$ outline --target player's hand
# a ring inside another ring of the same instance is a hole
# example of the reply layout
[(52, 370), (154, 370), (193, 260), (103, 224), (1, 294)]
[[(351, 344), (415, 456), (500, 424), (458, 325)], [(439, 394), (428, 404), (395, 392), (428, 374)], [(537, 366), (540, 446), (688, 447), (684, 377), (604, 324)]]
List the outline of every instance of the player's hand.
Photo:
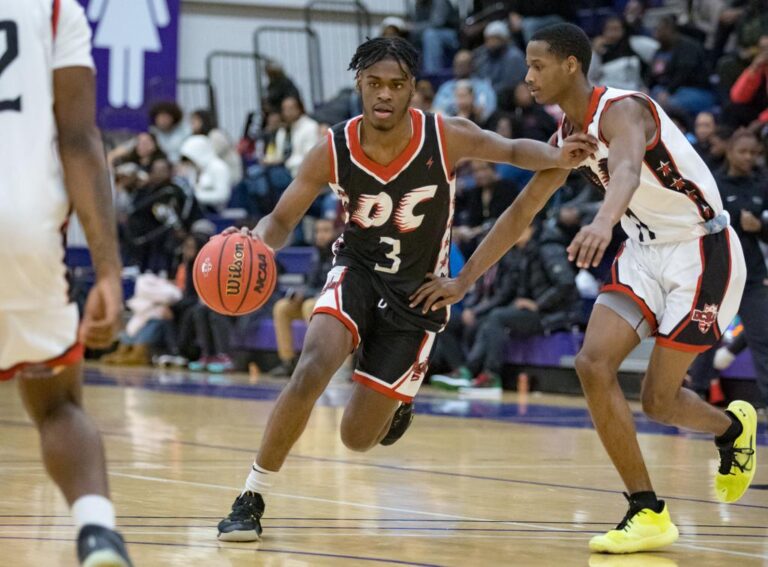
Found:
[(564, 140), (558, 156), (558, 167), (564, 169), (571, 169), (576, 167), (589, 157), (594, 155), (598, 148), (596, 139), (592, 136), (587, 134), (580, 133), (569, 136)]
[(575, 259), (577, 267), (582, 268), (597, 267), (601, 261), (607, 246), (611, 243), (613, 232), (613, 226), (608, 222), (600, 220), (597, 216), (590, 225), (582, 227), (573, 240), (567, 250), (569, 261), (573, 262)]
[(435, 311), (456, 303), (462, 300), (468, 290), (458, 278), (440, 277), (433, 274), (427, 274), (428, 281), (423, 284), (419, 288), (410, 298), (410, 307), (413, 308), (423, 303), (422, 312), (424, 315), (429, 311)]
[(746, 210), (742, 209), (740, 217), (740, 223), (742, 228), (745, 232), (752, 233), (759, 233), (762, 229), (762, 223), (759, 218), (758, 218), (750, 212)]
[(119, 275), (100, 277), (89, 293), (85, 304), (83, 316), (78, 335), (79, 341), (83, 343), (88, 347), (94, 349), (108, 348), (115, 340), (122, 326), (123, 300), (122, 283)]

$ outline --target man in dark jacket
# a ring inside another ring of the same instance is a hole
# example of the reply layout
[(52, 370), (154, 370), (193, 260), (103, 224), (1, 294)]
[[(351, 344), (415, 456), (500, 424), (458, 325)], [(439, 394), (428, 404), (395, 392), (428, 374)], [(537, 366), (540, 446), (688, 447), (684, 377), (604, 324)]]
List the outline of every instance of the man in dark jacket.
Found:
[(292, 374), (296, 361), (296, 356), (293, 346), (293, 335), (291, 325), (293, 321), (302, 319), (308, 322), (311, 317), (317, 297), (325, 285), (327, 275), (333, 264), (333, 257), (332, 246), (337, 234), (333, 221), (326, 219), (319, 219), (315, 222), (314, 233), (314, 245), (316, 249), (316, 257), (311, 271), (307, 275), (306, 286), (302, 289), (289, 289), (284, 297), (276, 302), (273, 309), (273, 317), (278, 353), (281, 364), (270, 372), (271, 376), (288, 377)]
[(423, 69), (425, 75), (433, 75), (445, 70), (447, 58), (452, 56), (459, 46), (458, 37), (458, 13), (450, 0), (416, 0), (408, 12), (408, 17), (412, 43), (421, 48)]
[[(728, 146), (726, 166), (715, 175), (725, 209), (729, 212), (731, 223), (737, 234), (744, 252), (747, 269), (747, 280), (739, 311), (747, 343), (751, 351), (757, 376), (757, 380), (764, 403), (768, 406), (768, 271), (760, 243), (768, 243), (768, 189), (764, 173), (754, 171), (759, 151), (759, 142), (753, 133), (738, 130), (731, 139)], [(692, 366), (690, 372), (694, 389), (701, 393), (706, 392), (710, 381), (716, 374), (713, 364), (716, 349), (711, 349), (698, 357)]]
[(709, 77), (707, 55), (702, 45), (678, 32), (674, 17), (662, 18), (656, 29), (656, 38), (661, 45), (651, 64), (649, 82), (654, 97), (660, 104), (679, 108), (693, 115), (711, 109), (716, 101), (708, 81)]
[(509, 280), (517, 288), (499, 290), (498, 297), (507, 299), (507, 304), (494, 307), (481, 322), (465, 367), (459, 369), (454, 377), (462, 379), (475, 375), (474, 386), (500, 388), (504, 348), (508, 336), (526, 338), (557, 329), (566, 328), (576, 320), (578, 301), (574, 269), (568, 261), (565, 247), (555, 242), (540, 244), (534, 238), (534, 229), (529, 227), (515, 246), (520, 254), (514, 277), (510, 275)]

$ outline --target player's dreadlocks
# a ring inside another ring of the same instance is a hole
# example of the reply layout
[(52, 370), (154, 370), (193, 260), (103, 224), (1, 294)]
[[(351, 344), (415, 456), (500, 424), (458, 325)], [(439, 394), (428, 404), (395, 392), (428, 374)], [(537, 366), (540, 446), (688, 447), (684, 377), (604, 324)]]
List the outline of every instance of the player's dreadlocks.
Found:
[(386, 59), (393, 59), (408, 73), (412, 76), (416, 76), (418, 68), (419, 55), (415, 48), (407, 41), (398, 37), (388, 38), (379, 38), (369, 39), (358, 47), (349, 65), (349, 70), (354, 70), (356, 75), (375, 64)]

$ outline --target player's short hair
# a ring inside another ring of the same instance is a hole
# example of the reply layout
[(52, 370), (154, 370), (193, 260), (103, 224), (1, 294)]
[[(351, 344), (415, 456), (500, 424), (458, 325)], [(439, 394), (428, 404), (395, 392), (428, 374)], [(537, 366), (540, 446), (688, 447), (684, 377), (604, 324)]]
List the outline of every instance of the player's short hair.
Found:
[(381, 61), (387, 59), (394, 59), (406, 73), (413, 77), (417, 75), (418, 70), (419, 56), (415, 48), (407, 40), (397, 37), (378, 37), (380, 38), (369, 39), (358, 47), (349, 65), (349, 70), (354, 70), (357, 76), (364, 70)]
[(562, 59), (573, 56), (581, 63), (582, 73), (586, 76), (590, 67), (592, 52), (590, 40), (584, 31), (578, 26), (568, 23), (560, 23), (544, 27), (534, 33), (530, 40), (546, 42), (549, 46), (549, 52)]

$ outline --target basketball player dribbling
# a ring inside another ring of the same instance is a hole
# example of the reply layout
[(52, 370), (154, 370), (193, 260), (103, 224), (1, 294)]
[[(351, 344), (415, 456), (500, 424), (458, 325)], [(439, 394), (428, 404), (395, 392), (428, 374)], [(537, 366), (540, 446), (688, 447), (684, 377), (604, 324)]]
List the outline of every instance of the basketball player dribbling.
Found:
[[(78, 532), (78, 556), (83, 567), (130, 567), (122, 539), (115, 531), (115, 511), (109, 499), (104, 452), (97, 428), (81, 408), (83, 345), (99, 349), (111, 345), (121, 324), (122, 302), (121, 271), (109, 180), (101, 138), (95, 123), (95, 82), (88, 23), (77, 0), (0, 0), (0, 53), (0, 267), (0, 381), (16, 377), (23, 402), (39, 432), (45, 469), (67, 498)], [(79, 331), (77, 306), (69, 302), (62, 234), (72, 207), (77, 214), (86, 233), (96, 273), (96, 283), (88, 297)]]
[(365, 452), (378, 444), (391, 445), (407, 430), (412, 418), (412, 400), (422, 383), (435, 336), (446, 323), (447, 309), (426, 314), (409, 307), (408, 299), (429, 273), (447, 274), (455, 184), (453, 174), (456, 162), (462, 158), (511, 163), (534, 170), (577, 166), (595, 147), (593, 139), (581, 133), (567, 140), (560, 149), (530, 140), (508, 140), (461, 119), (443, 119), (408, 107), (415, 88), (417, 53), (406, 40), (377, 38), (360, 45), (351, 62), (363, 103), (363, 115), (333, 127), (326, 138), (308, 154), (298, 175), (272, 212), (258, 223), (252, 234), (272, 248), (281, 248), (312, 203), (329, 183), (346, 209), (346, 229), (335, 245), (335, 265), (317, 302), (296, 371), (278, 399), (267, 424), (258, 454), (240, 496), (235, 500), (230, 514), (219, 523), (219, 540), (252, 541), (260, 538), (264, 501), (275, 476), (304, 429), (315, 402), (351, 351), (358, 350), (359, 362), (352, 379), (356, 382), (341, 422), (341, 438), (348, 449)]
[[(749, 403), (736, 401), (724, 412), (707, 404), (694, 393), (681, 387), (686, 371), (697, 354), (714, 345), (737, 311), (747, 275), (739, 240), (731, 228), (712, 175), (681, 132), (656, 102), (642, 93), (591, 86), (586, 77), (592, 53), (587, 35), (575, 25), (559, 24), (538, 30), (527, 46), (527, 82), (537, 103), (558, 104), (566, 114), (551, 142), (559, 145), (569, 132), (587, 132), (599, 139), (599, 151), (578, 168), (605, 192), (604, 202), (592, 223), (582, 228), (567, 250), (580, 269), (598, 265), (619, 219), (629, 238), (614, 260), (610, 280), (599, 295), (575, 364), (597, 432), (629, 492), (629, 510), (617, 528), (592, 539), (589, 547), (596, 552), (628, 553), (659, 548), (675, 541), (679, 535), (664, 502), (656, 498), (636, 437), (632, 415), (617, 381), (618, 367), (643, 338), (655, 334), (656, 342), (642, 386), (642, 406), (647, 415), (658, 422), (714, 434), (721, 461), (715, 477), (716, 496), (723, 502), (737, 501), (747, 489), (755, 472), (756, 411)], [(456, 278), (434, 278), (413, 295), (412, 303), (429, 312), (458, 301), (483, 272), (493, 265), (518, 239), (523, 230), (565, 180), (568, 172), (555, 170), (539, 172), (501, 218)]]

